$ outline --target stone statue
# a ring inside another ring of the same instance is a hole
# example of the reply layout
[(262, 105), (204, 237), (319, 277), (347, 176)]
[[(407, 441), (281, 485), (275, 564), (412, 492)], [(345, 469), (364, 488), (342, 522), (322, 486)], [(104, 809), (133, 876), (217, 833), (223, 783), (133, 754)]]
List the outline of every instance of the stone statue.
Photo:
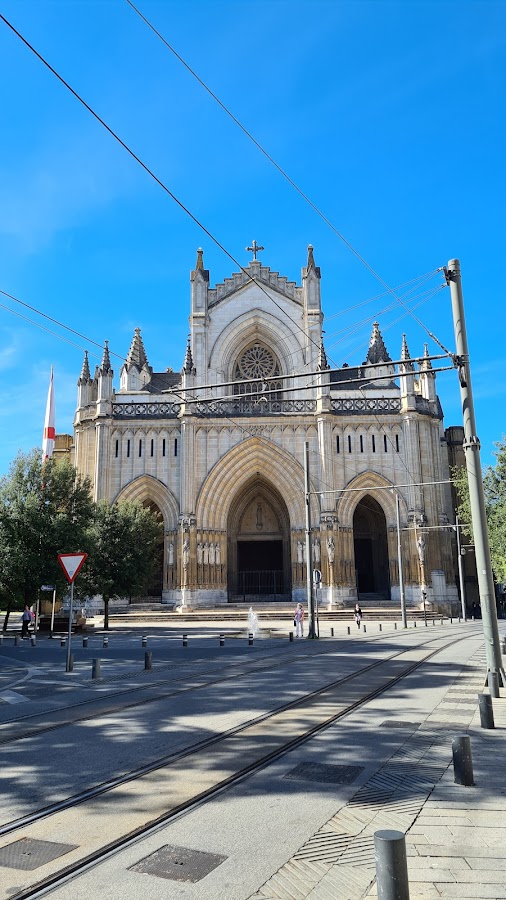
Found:
[(199, 565), (202, 564), (203, 554), (203, 547), (202, 543), (199, 542), (197, 545), (197, 562)]
[(327, 539), (327, 551), (328, 555), (329, 563), (333, 564), (335, 556), (335, 544), (334, 539), (331, 534)]
[(425, 538), (421, 533), (417, 538), (417, 547), (419, 559), (421, 566), (425, 561), (425, 549), (426, 543)]
[(219, 543), (215, 543), (215, 557), (216, 565), (220, 565), (221, 563), (221, 548)]
[(209, 545), (209, 563), (210, 565), (214, 565), (215, 561), (215, 550), (214, 543), (211, 542)]
[(303, 562), (303, 543), (300, 539), (297, 542), (297, 560), (298, 564)]
[(187, 569), (189, 564), (190, 548), (190, 544), (188, 539), (185, 539), (183, 543), (183, 554), (182, 552), (183, 560), (183, 568)]
[(204, 564), (208, 564), (209, 560), (209, 546), (207, 542), (206, 542), (203, 547), (203, 562)]
[(319, 538), (315, 538), (313, 542), (313, 556), (315, 563), (319, 564), (320, 562), (320, 553), (321, 549), (320, 540)]
[(167, 549), (168, 562), (169, 566), (174, 564), (174, 546), (173, 542), (169, 542)]

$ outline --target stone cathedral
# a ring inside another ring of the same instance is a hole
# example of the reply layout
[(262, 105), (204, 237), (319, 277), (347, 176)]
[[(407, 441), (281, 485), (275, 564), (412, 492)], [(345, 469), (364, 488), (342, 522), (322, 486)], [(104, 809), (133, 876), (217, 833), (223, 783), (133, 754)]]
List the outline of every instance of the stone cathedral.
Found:
[(321, 573), (320, 600), (329, 608), (367, 601), (400, 601), (399, 562), (401, 558), (406, 601), (409, 605), (457, 600), (453, 535), (447, 525), (453, 521), (447, 446), (433, 368), (426, 348), (412, 362), (405, 336), (396, 363), (388, 353), (378, 323), (374, 323), (366, 357), (359, 365), (333, 369), (328, 365), (323, 343), (320, 273), (310, 246), (299, 286), (261, 263), (255, 241), (250, 265), (212, 287), (200, 248), (190, 279), (190, 333), (182, 370), (153, 371), (138, 327), (115, 388), (107, 344), (93, 378), (86, 357), (80, 374), (71, 454), (78, 471), (91, 477), (95, 499), (138, 500), (152, 509), (164, 525), (158, 580), (150, 592), (170, 605), (211, 606), (252, 599), (295, 602), (306, 598), (306, 511), (304, 479), (305, 443), (309, 445), (311, 547), (313, 567)]

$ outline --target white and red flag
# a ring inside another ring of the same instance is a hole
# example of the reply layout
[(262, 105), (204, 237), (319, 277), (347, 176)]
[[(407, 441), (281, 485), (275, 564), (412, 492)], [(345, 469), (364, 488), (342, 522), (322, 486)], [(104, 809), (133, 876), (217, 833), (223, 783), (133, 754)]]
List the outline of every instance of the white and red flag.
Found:
[(54, 447), (55, 435), (55, 413), (54, 394), (53, 371), (53, 367), (51, 367), (51, 373), (47, 400), (42, 447), (42, 460), (44, 461), (52, 456)]

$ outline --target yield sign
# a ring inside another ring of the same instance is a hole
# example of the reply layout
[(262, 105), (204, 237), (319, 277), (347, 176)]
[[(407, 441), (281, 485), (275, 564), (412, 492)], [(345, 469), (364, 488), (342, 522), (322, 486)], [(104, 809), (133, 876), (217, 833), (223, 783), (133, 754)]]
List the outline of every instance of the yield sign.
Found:
[(77, 553), (75, 554), (58, 554), (58, 560), (64, 571), (68, 582), (72, 583), (80, 571), (87, 557), (87, 553)]

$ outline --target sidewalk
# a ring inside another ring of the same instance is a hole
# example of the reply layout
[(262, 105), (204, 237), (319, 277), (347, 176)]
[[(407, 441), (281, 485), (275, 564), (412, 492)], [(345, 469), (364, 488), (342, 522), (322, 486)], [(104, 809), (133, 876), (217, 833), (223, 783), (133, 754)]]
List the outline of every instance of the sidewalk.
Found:
[[(504, 736), (506, 729), (506, 692), (501, 688), (501, 699), (493, 701), (496, 728), (492, 730), (481, 729), (476, 695), (483, 690), (484, 658), (481, 650), (476, 656), (474, 671), (454, 682), (433, 712), (381, 769), (314, 835), (295, 854), (250, 900), (348, 900), (377, 897), (374, 860), (374, 832), (381, 829), (395, 829), (406, 833), (410, 890), (410, 900), (457, 897), (461, 900), (499, 900), (506, 897), (506, 778), (504, 774)], [(473, 787), (455, 786), (451, 756), (451, 740), (464, 731), (471, 736), (475, 783)]]

